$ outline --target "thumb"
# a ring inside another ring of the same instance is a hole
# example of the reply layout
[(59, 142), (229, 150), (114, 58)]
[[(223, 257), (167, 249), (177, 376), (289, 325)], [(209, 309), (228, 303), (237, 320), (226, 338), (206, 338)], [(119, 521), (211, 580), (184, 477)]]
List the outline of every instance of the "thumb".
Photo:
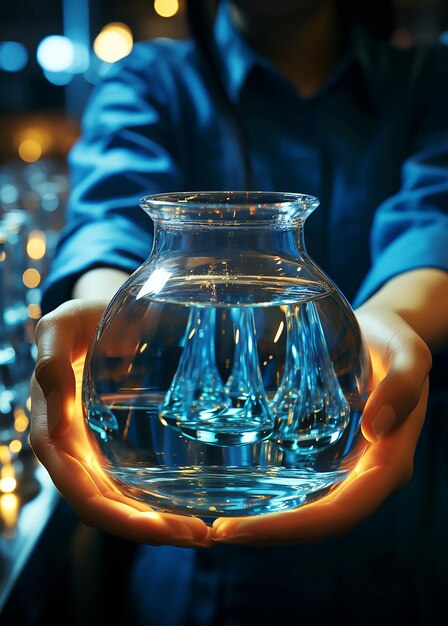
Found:
[(383, 328), (381, 341), (373, 341), (371, 346), (372, 360), (375, 369), (375, 363), (381, 362), (384, 375), (370, 396), (364, 411), (362, 423), (363, 434), (371, 442), (376, 441), (404, 422), (408, 416), (415, 408), (419, 402), (431, 367), (431, 355), (429, 349), (420, 337), (404, 322), (400, 320), (396, 327)]
[(36, 328), (36, 339), (38, 351), (34, 376), (44, 395), (47, 406), (48, 429), (50, 436), (55, 437), (59, 436), (66, 432), (70, 425), (76, 390), (76, 382), (73, 370), (72, 363), (85, 356), (91, 338), (104, 308), (101, 304), (74, 300), (66, 303), (41, 319)]

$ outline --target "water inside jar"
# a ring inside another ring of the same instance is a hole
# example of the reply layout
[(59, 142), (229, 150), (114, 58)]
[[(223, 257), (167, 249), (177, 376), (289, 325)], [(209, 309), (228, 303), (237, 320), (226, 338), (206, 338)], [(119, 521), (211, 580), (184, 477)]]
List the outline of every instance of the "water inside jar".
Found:
[(344, 478), (363, 448), (358, 427), (365, 398), (359, 339), (339, 297), (334, 291), (310, 292), (294, 303), (294, 293), (272, 298), (270, 303), (215, 306), (189, 299), (175, 303), (165, 291), (166, 299), (129, 296), (121, 305), (120, 314), (106, 319), (93, 351), (84, 394), (87, 421), (102, 452), (105, 470), (135, 495), (156, 507), (203, 514), (206, 510), (240, 515), (294, 507)]

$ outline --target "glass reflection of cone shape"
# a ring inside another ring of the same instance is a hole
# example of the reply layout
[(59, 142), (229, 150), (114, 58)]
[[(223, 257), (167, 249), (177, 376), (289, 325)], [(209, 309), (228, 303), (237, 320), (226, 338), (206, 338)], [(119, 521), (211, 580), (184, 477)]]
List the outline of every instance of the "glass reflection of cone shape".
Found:
[[(207, 430), (214, 430), (213, 420), (229, 407), (230, 401), (226, 393), (216, 364), (215, 345), (216, 310), (212, 308), (192, 308), (190, 314), (185, 335), (183, 350), (177, 370), (163, 402), (159, 407), (159, 417), (161, 421), (178, 428), (187, 436), (197, 439), (208, 438), (206, 434)], [(212, 433), (209, 438), (215, 439)]]
[(249, 308), (233, 308), (231, 312), (234, 325), (234, 339), (235, 345), (232, 372), (224, 387), (231, 401), (231, 409), (227, 411), (228, 428), (235, 431), (234, 439), (239, 439), (239, 443), (251, 443), (261, 440), (271, 435), (273, 427), (273, 417), (266, 397), (260, 369), (257, 347), (255, 324), (253, 310)]
[(286, 314), (287, 324), (287, 354), (285, 362), (285, 370), (282, 382), (272, 402), (272, 408), (276, 416), (275, 439), (285, 450), (294, 450), (301, 452), (320, 450), (338, 440), (346, 426), (350, 416), (350, 409), (334, 371), (316, 306), (312, 301), (288, 309)]

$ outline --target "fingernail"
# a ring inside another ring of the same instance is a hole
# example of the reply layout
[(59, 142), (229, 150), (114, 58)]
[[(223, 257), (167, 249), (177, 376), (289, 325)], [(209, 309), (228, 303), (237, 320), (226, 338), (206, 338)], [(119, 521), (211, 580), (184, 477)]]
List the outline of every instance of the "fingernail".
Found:
[(373, 432), (378, 440), (386, 434), (391, 431), (396, 419), (396, 413), (394, 409), (389, 405), (384, 405), (378, 412), (372, 423)]
[(54, 390), (48, 394), (46, 399), (47, 403), (47, 410), (48, 428), (50, 436), (57, 434), (57, 428), (60, 422), (61, 414), (61, 406), (60, 395), (58, 391)]

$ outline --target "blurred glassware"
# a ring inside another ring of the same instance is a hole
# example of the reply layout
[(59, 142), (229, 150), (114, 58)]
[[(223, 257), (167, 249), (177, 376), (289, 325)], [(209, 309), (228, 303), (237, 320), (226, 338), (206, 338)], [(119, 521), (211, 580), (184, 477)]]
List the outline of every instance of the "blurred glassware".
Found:
[(26, 287), (23, 281), (28, 265), (26, 251), (31, 219), (24, 211), (14, 210), (2, 214), (0, 218), (0, 290), (1, 294), (0, 305), (0, 446), (7, 446), (12, 460), (19, 454), (23, 447), (27, 445), (26, 438), (29, 421), (29, 382), (34, 366), (33, 349), (33, 322), (29, 316), (26, 301)]
[[(41, 314), (40, 304), (42, 283), (47, 273), (59, 233), (65, 222), (65, 207), (68, 190), (68, 181), (65, 162), (42, 158), (36, 162), (27, 164), (16, 160), (0, 165), (0, 493), (11, 493), (13, 483), (10, 473), (20, 476), (20, 453), (29, 449), (28, 439), (30, 402), (29, 397), (29, 381), (34, 368), (36, 349), (34, 342), (34, 327)], [(17, 484), (13, 489), (18, 490), (21, 485)]]

